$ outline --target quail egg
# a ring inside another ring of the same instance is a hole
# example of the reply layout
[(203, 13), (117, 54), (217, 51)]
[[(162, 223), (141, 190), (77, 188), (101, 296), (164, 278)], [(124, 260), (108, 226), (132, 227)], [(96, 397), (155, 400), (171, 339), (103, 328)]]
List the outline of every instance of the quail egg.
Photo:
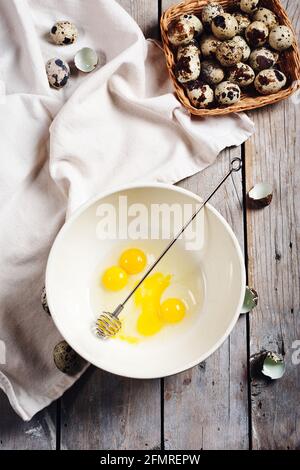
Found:
[(203, 30), (203, 26), (201, 22), (195, 15), (190, 15), (186, 14), (181, 16), (177, 19), (172, 21), (168, 28), (168, 36), (170, 43), (176, 46), (187, 44), (192, 41), (195, 35), (201, 34)]
[(241, 62), (243, 56), (243, 52), (240, 46), (238, 46), (235, 42), (231, 40), (232, 41), (226, 41), (222, 43), (221, 43), (216, 52), (216, 57), (221, 64), (225, 67), (229, 67), (235, 65), (240, 62)]
[(183, 57), (186, 57), (199, 56), (201, 53), (197, 43), (194, 39), (192, 42), (186, 45), (183, 45), (178, 48), (177, 53), (177, 60), (180, 60), (182, 56)]
[(213, 58), (215, 55), (217, 49), (221, 43), (221, 42), (212, 35), (211, 35), (204, 37), (200, 42), (200, 47), (203, 57), (208, 58)]
[(240, 0), (240, 9), (244, 12), (250, 14), (254, 13), (256, 11), (260, 0)]
[(285, 75), (280, 71), (276, 69), (267, 69), (269, 70), (264, 70), (259, 73), (256, 78), (254, 84), (256, 89), (260, 94), (264, 95), (268, 95), (279, 92), (286, 84), (287, 80)]
[(223, 8), (219, 3), (215, 2), (210, 2), (205, 6), (203, 7), (201, 15), (202, 20), (203, 24), (207, 27), (210, 26), (213, 18), (224, 12)]
[(246, 29), (245, 33), (246, 37), (247, 40), (250, 45), (256, 48), (261, 46), (264, 45), (267, 40), (269, 33), (269, 31), (266, 25), (261, 21), (255, 21), (249, 25)]
[(72, 23), (68, 21), (59, 21), (55, 23), (51, 29), (50, 34), (51, 37), (53, 42), (58, 45), (66, 45), (73, 44), (76, 40), (78, 36), (78, 32), (76, 26)]
[(213, 18), (211, 25), (212, 25), (212, 32), (218, 39), (222, 40), (231, 39), (237, 34), (238, 30), (238, 25), (237, 21), (234, 16), (228, 13), (223, 13)]
[(184, 83), (195, 80), (199, 77), (201, 69), (200, 61), (199, 56), (190, 56), (186, 57), (181, 57), (175, 66), (175, 75), (179, 83)]
[(269, 38), (269, 43), (272, 48), (278, 51), (282, 51), (287, 49), (292, 46), (294, 40), (294, 36), (292, 31), (289, 27), (282, 25), (278, 26), (277, 26), (271, 30)]
[(249, 86), (253, 82), (255, 78), (255, 74), (252, 68), (248, 65), (240, 62), (230, 69), (228, 77), (228, 81), (238, 84), (241, 88)]
[(218, 85), (217, 86), (215, 90), (215, 96), (218, 102), (222, 105), (230, 105), (234, 104), (240, 100), (241, 93), (240, 89), (238, 85), (230, 82), (228, 81), (224, 81), (226, 82), (222, 82)]
[(278, 25), (278, 21), (276, 15), (270, 10), (266, 8), (260, 7), (255, 13), (253, 17), (254, 22), (255, 21), (261, 21), (267, 25), (268, 29), (271, 29)]
[(46, 71), (49, 83), (53, 87), (57, 89), (61, 88), (66, 85), (69, 79), (70, 75), (70, 69), (68, 64), (64, 60), (57, 58), (53, 58), (48, 61), (46, 65)]
[(213, 103), (214, 99), (214, 93), (211, 87), (207, 84), (206, 84), (199, 80), (188, 83), (186, 86), (187, 94), (192, 105), (197, 108), (207, 108)]
[(210, 60), (206, 60), (201, 63), (201, 78), (210, 85), (215, 85), (223, 81), (224, 79), (224, 72), (220, 65), (215, 61)]
[(250, 55), (249, 62), (250, 65), (256, 73), (266, 69), (268, 69), (274, 66), (278, 59), (278, 54), (264, 47), (262, 47), (252, 51)]
[(243, 58), (242, 56), (243, 61), (247, 61), (249, 59), (251, 52), (251, 50), (249, 46), (243, 37), (239, 36), (235, 36), (231, 41), (232, 41), (238, 45), (242, 50), (243, 54)]
[(238, 29), (237, 34), (242, 35), (244, 35), (246, 28), (250, 25), (251, 21), (248, 15), (240, 12), (234, 12), (232, 14), (236, 20), (238, 24)]
[(60, 341), (54, 348), (53, 352), (53, 356), (54, 362), (57, 368), (62, 372), (70, 375), (74, 375), (79, 372), (82, 367), (84, 363), (80, 356), (72, 349), (66, 341)]

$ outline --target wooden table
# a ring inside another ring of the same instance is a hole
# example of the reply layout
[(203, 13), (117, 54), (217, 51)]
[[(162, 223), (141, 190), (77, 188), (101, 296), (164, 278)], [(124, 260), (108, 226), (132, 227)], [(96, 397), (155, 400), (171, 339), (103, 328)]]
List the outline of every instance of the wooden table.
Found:
[[(207, 360), (191, 370), (166, 379), (142, 381), (121, 378), (91, 367), (81, 380), (59, 400), (40, 413), (28, 423), (23, 423), (12, 411), (4, 395), (0, 394), (0, 449), (228, 449), (300, 449), (300, 366), (292, 364), (293, 342), (300, 338), (299, 306), (299, 243), (300, 201), (298, 193), (300, 186), (300, 97), (249, 114), (256, 124), (256, 133), (245, 145), (222, 152), (214, 166), (184, 181), (180, 185), (198, 194), (207, 194), (227, 169), (230, 158), (241, 155), (245, 163), (243, 175), (236, 174), (214, 199), (213, 204), (222, 213), (234, 230), (244, 250), (249, 284), (259, 291), (259, 306), (248, 316), (241, 316), (229, 339)], [(147, 36), (159, 37), (158, 21), (161, 14), (174, 0), (118, 0), (121, 5), (135, 18)], [(272, 382), (250, 378), (250, 358), (263, 349), (277, 351), (285, 355), (287, 369), (284, 379)], [(268, 181), (274, 186), (274, 200), (268, 208), (258, 211), (248, 209), (245, 202), (245, 193), (258, 181)], [(296, 0), (283, 0), (285, 5), (299, 36), (300, 28), (300, 3)]]

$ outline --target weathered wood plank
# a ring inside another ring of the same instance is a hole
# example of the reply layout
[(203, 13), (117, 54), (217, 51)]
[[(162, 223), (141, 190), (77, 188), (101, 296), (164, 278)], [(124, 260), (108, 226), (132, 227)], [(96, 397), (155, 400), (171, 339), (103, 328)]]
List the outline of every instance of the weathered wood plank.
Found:
[[(247, 166), (246, 170), (247, 188), (260, 181), (268, 181), (274, 186), (274, 197), (271, 206), (259, 211), (247, 210), (247, 222), (249, 269), (249, 283), (257, 286), (259, 293), (259, 307), (250, 315), (251, 337), (251, 354), (254, 355), (264, 349), (284, 353), (287, 366), (286, 374), (281, 380), (273, 382), (254, 377), (252, 383), (252, 413), (253, 449), (300, 449), (300, 431), (299, 427), (300, 417), (300, 366), (292, 364), (293, 342), (300, 338), (300, 326), (299, 322), (300, 302), (299, 280), (300, 276), (298, 255), (300, 246), (299, 224), (300, 212), (300, 203), (298, 193), (300, 185), (299, 153), (300, 141), (300, 96), (297, 103), (292, 98), (286, 102), (260, 110), (251, 114), (256, 123), (256, 134), (246, 146), (246, 156)], [(300, 34), (300, 3), (292, 0), (284, 2), (294, 25)]]
[[(241, 317), (231, 336), (215, 354), (203, 363), (191, 370), (170, 378), (165, 379), (165, 403), (164, 407), (165, 421), (164, 425), (165, 433), (165, 447), (169, 449), (247, 449), (249, 444), (248, 431), (247, 353), (246, 326), (246, 319)], [(212, 203), (224, 216), (230, 224), (237, 235), (242, 247), (244, 242), (243, 221), (243, 192), (241, 175), (234, 175), (233, 179), (214, 199)], [(230, 159), (241, 154), (241, 149), (233, 149), (223, 153), (218, 159), (216, 164), (202, 173), (186, 180), (182, 185), (188, 189), (200, 195), (208, 194), (216, 183), (227, 170)], [(177, 1), (171, 0), (162, 0), (162, 12)]]
[[(249, 444), (248, 435), (248, 410), (246, 317), (241, 317), (231, 335), (221, 348), (203, 363), (187, 372), (165, 379), (164, 427), (165, 433), (165, 449), (247, 449)], [(242, 247), (244, 235), (243, 233), (242, 184), (241, 174), (236, 174), (215, 197), (212, 203), (225, 217), (237, 235)], [(230, 160), (235, 156), (240, 156), (240, 147), (221, 153), (216, 164), (199, 174), (182, 182), (182, 186), (200, 195), (208, 194), (228, 169)]]
[(45, 410), (39, 413), (29, 422), (24, 422), (18, 417), (10, 406), (7, 398), (1, 390), (0, 393), (0, 450), (26, 450), (30, 449), (35, 450), (50, 450), (56, 448), (56, 404), (52, 405)]
[[(62, 399), (61, 447), (71, 449), (156, 449), (160, 447), (161, 441), (161, 393), (160, 380), (146, 381), (131, 380), (112, 375), (105, 372), (92, 368), (85, 375)], [(143, 0), (119, 0), (119, 2), (137, 21), (146, 35), (158, 36), (158, 2), (154, 0), (149, 1)]]
[(159, 0), (117, 0), (136, 21), (144, 33), (146, 37), (156, 38), (159, 36), (158, 21), (158, 4)]

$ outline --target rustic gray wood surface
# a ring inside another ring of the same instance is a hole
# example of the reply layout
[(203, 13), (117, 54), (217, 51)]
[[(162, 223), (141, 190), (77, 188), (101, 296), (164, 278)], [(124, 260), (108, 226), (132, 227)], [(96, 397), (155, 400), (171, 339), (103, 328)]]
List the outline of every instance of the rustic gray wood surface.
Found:
[[(236, 174), (215, 198), (213, 204), (224, 216), (233, 228), (245, 252), (249, 283), (259, 291), (259, 304), (249, 317), (241, 316), (230, 337), (221, 348), (202, 364), (186, 372), (162, 380), (138, 381), (117, 377), (91, 367), (81, 380), (59, 400), (40, 413), (30, 423), (23, 423), (11, 409), (4, 394), (0, 393), (0, 449), (202, 449), (300, 449), (300, 365), (292, 364), (293, 342), (300, 338), (299, 312), (300, 308), (299, 281), (299, 233), (300, 203), (297, 190), (300, 186), (299, 152), (300, 144), (300, 95), (283, 103), (250, 113), (256, 124), (256, 134), (244, 146), (222, 152), (215, 164), (204, 172), (187, 179), (180, 185), (200, 195), (207, 194), (226, 170), (232, 156), (242, 156), (245, 162), (244, 175)], [(160, 12), (175, 2), (168, 0), (117, 0), (136, 20), (148, 37), (159, 37), (158, 21)], [(277, 351), (286, 355), (287, 371), (283, 379), (274, 383), (254, 376), (250, 382), (250, 359), (263, 349)], [(246, 205), (245, 192), (258, 181), (268, 181), (274, 186), (274, 198), (270, 207), (259, 211), (250, 210)], [(284, 0), (285, 5), (300, 37), (300, 3), (295, 0)]]

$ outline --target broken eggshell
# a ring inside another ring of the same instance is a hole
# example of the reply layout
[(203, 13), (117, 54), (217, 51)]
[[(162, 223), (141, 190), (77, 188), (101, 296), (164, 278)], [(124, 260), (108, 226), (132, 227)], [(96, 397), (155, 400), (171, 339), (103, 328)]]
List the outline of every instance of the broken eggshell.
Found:
[(271, 203), (273, 196), (272, 186), (268, 183), (263, 183), (263, 182), (255, 185), (248, 193), (248, 199), (251, 204), (252, 207), (257, 208), (262, 208), (267, 206)]
[(242, 307), (240, 314), (244, 314), (248, 313), (251, 311), (257, 306), (258, 302), (258, 295), (256, 291), (252, 288), (246, 286), (244, 301)]
[(285, 365), (283, 357), (273, 352), (268, 352), (264, 360), (263, 364), (262, 373), (273, 380), (279, 379), (284, 375), (285, 371)]
[(76, 68), (81, 71), (87, 73), (93, 71), (96, 67), (98, 63), (98, 56), (96, 52), (92, 49), (87, 47), (84, 47), (77, 52), (75, 56), (74, 61)]

